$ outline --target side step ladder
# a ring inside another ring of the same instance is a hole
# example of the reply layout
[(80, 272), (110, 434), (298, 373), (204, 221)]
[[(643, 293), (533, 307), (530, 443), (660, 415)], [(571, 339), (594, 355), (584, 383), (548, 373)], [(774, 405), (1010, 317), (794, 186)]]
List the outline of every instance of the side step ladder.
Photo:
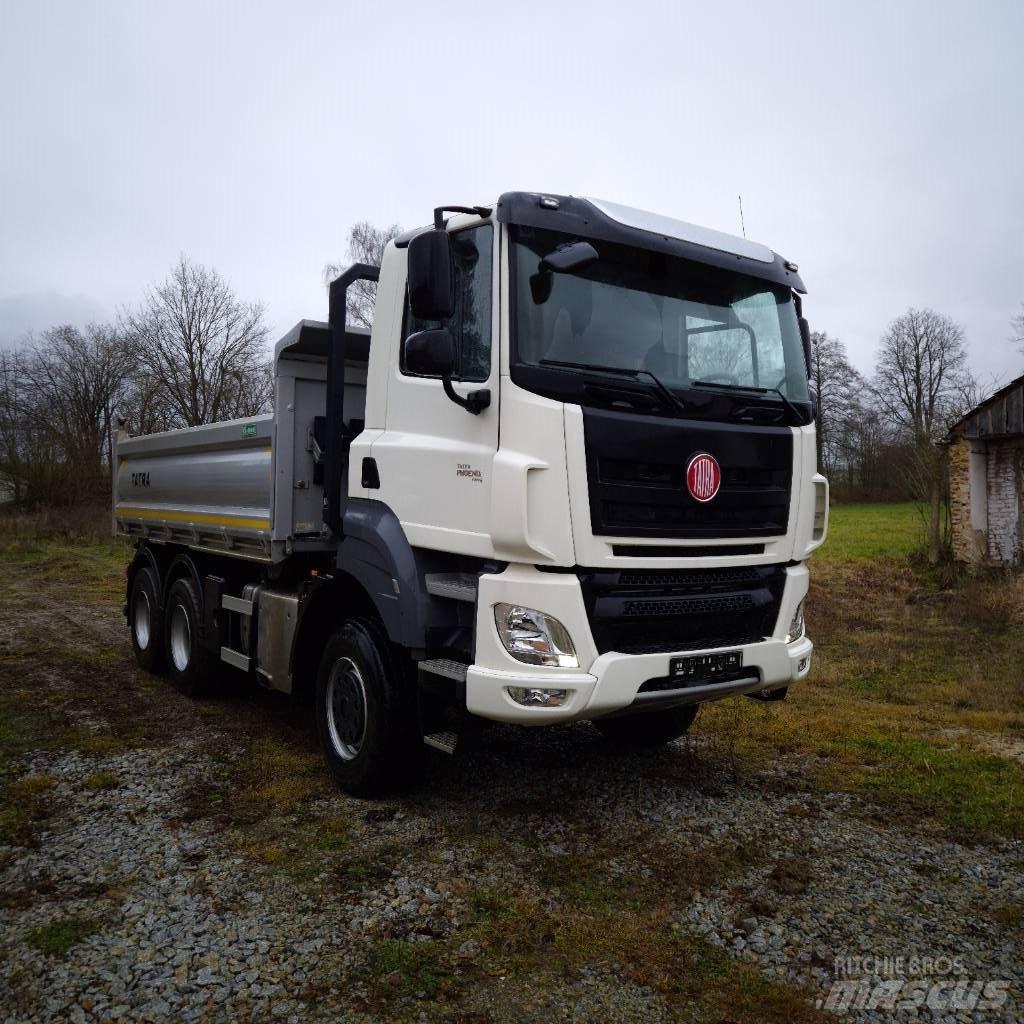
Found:
[(449, 755), (453, 755), (456, 749), (458, 738), (457, 733), (450, 731), (445, 731), (424, 735), (423, 740), (426, 745), (443, 752)]
[[(464, 684), (466, 679), (468, 666), (464, 663), (449, 659), (432, 659), (419, 662), (418, 669), (421, 674), (426, 673), (456, 681)], [(428, 746), (450, 755), (454, 754), (458, 741), (458, 734), (451, 729), (428, 732), (423, 734), (423, 742)]]
[(478, 589), (478, 577), (472, 573), (426, 573), (425, 578), (425, 584), (427, 592), (433, 595), (459, 601), (475, 603)]
[[(232, 612), (247, 620), (242, 628), (249, 630), (254, 607), (253, 601), (223, 593), (221, 597), (221, 608), (226, 611)], [(220, 647), (220, 660), (245, 672), (250, 672), (254, 661), (249, 655), (225, 645)]]

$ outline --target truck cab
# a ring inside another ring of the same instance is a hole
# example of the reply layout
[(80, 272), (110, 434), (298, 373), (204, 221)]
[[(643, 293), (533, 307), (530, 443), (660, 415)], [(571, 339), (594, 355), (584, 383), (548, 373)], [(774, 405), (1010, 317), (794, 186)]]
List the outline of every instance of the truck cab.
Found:
[[(513, 191), (491, 206), (438, 208), (432, 225), (392, 240), (379, 268), (356, 265), (332, 284), (328, 323), (303, 322), (276, 346), (276, 413), (253, 433), (270, 438), (267, 523), (249, 532), (250, 553), (224, 571), (226, 552), (209, 530), (200, 543), (142, 524), (149, 571), (162, 572), (153, 545), (173, 544), (195, 562), (194, 586), (217, 611), (199, 612), (197, 649), (252, 673), (264, 686), (314, 692), (325, 756), (341, 785), (354, 792), (377, 791), (403, 774), (403, 745), (420, 741), (451, 751), (465, 715), (534, 726), (589, 718), (612, 739), (660, 743), (686, 732), (700, 703), (739, 694), (777, 700), (810, 670), (812, 645), (802, 626), (810, 555), (826, 538), (829, 488), (815, 466), (814, 400), (808, 388), (809, 332), (800, 307), (804, 287), (795, 264), (754, 242), (604, 201)], [(359, 278), (378, 281), (372, 333), (366, 337), (345, 324), (346, 290)], [(130, 468), (135, 440), (121, 439), (114, 528), (132, 533)], [(152, 581), (154, 607), (165, 612), (161, 581)]]

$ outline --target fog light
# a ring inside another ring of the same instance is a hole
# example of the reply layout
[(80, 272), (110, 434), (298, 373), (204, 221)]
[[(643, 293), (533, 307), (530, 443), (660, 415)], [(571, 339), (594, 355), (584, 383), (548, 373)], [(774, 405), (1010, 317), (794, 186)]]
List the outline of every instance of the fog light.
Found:
[(512, 657), (527, 664), (557, 667), (577, 668), (579, 664), (573, 644), (565, 627), (556, 619), (540, 611), (516, 605), (501, 603), (494, 606), (495, 622), (499, 636), (505, 648)]
[(565, 703), (570, 692), (566, 689), (556, 689), (536, 688), (508, 687), (507, 691), (510, 697), (517, 703), (524, 706), (547, 707), (559, 707)]
[(798, 672), (802, 672), (806, 670), (809, 664), (809, 658), (802, 658), (798, 663), (797, 668)]
[(790, 624), (788, 630), (785, 640), (787, 644), (804, 637), (804, 628), (803, 601), (801, 601), (797, 607)]

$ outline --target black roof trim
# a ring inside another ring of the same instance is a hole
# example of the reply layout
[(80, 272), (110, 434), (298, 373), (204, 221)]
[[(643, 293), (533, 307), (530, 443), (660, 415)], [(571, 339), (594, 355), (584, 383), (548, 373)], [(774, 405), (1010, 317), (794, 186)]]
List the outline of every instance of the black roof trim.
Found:
[[(656, 251), (743, 274), (790, 288), (800, 293), (807, 293), (799, 273), (786, 269), (786, 261), (775, 252), (774, 263), (767, 263), (626, 225), (609, 217), (586, 199), (549, 193), (507, 192), (500, 197), (495, 211), (498, 222), (551, 230)], [(541, 195), (558, 201), (557, 209), (540, 205)]]

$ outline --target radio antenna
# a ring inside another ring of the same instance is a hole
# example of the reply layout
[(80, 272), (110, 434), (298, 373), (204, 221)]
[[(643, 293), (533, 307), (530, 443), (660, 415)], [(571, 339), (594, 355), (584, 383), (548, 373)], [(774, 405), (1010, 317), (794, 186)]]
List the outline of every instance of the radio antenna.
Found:
[(739, 210), (741, 222), (741, 227), (742, 233), (744, 238), (746, 238), (744, 218), (743, 209), (742, 198), (742, 194), (738, 195), (739, 206)]

